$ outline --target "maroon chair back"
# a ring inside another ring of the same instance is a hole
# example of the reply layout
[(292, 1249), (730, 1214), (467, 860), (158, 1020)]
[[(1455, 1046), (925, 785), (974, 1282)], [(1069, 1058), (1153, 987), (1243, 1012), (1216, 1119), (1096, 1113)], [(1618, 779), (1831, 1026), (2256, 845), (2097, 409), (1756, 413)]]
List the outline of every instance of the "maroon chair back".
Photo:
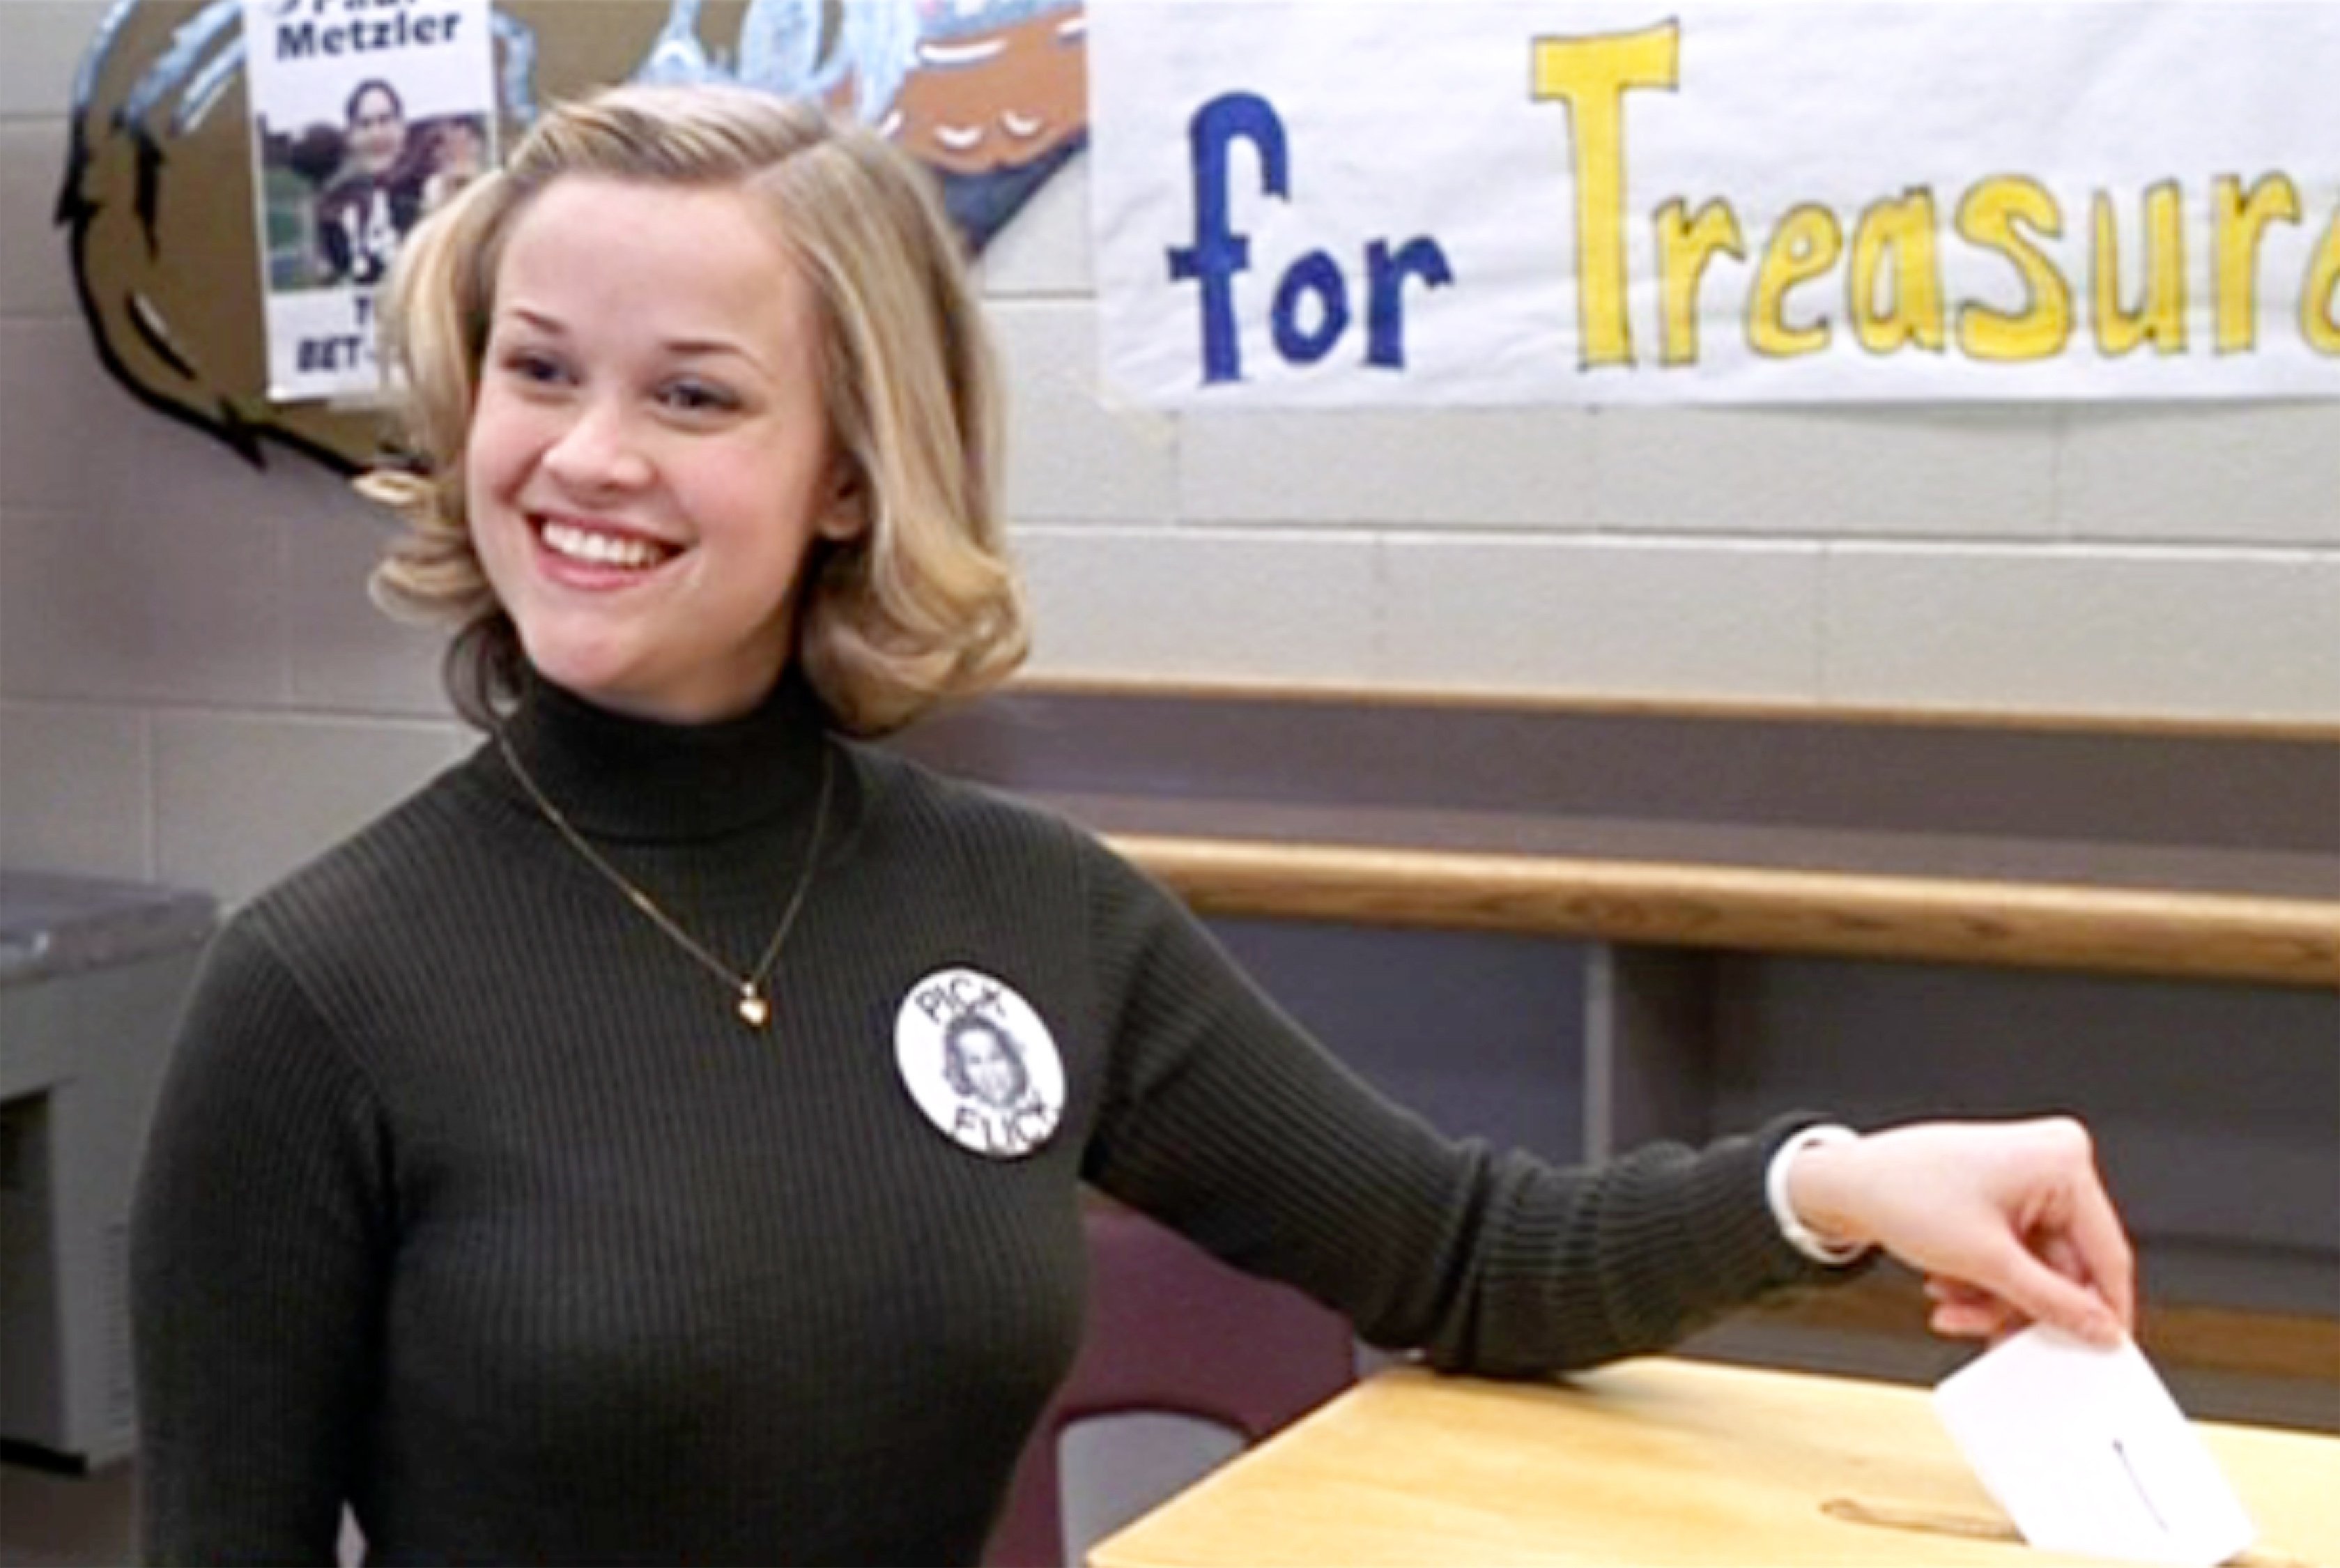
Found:
[(1060, 1520), (1059, 1437), (1066, 1428), (1089, 1416), (1135, 1412), (1172, 1413), (1217, 1423), (1255, 1443), (1346, 1387), (1354, 1377), (1352, 1334), (1346, 1320), (1289, 1286), (1245, 1275), (1148, 1218), (1120, 1206), (1094, 1202), (1084, 1215), (1090, 1253), (1091, 1291), (1088, 1329), (1070, 1378), (1044, 1413), (1019, 1462), (1006, 1511), (986, 1552), (987, 1568), (1060, 1568), (1066, 1555)]

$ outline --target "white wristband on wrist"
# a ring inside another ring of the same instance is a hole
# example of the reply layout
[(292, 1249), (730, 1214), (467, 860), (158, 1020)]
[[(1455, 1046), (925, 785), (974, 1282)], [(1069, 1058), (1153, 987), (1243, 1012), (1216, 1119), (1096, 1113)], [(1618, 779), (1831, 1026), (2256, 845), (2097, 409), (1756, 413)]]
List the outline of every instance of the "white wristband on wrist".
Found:
[(1773, 1155), (1767, 1168), (1765, 1187), (1768, 1203), (1783, 1238), (1800, 1254), (1821, 1264), (1841, 1266), (1857, 1260), (1869, 1249), (1865, 1245), (1832, 1242), (1809, 1227), (1795, 1211), (1789, 1195), (1788, 1174), (1795, 1156), (1807, 1148), (1857, 1141), (1859, 1135), (1850, 1128), (1838, 1124), (1821, 1124), (1803, 1128), (1789, 1137)]

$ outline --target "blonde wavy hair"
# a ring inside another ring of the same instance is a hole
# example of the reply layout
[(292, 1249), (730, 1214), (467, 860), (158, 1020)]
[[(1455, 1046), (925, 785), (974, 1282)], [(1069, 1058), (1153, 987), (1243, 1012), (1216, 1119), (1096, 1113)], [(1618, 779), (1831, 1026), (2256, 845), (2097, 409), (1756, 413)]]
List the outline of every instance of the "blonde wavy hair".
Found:
[(866, 525), (853, 541), (816, 544), (798, 621), (796, 659), (838, 725), (864, 735), (894, 729), (942, 700), (989, 690), (1021, 663), (1029, 640), (1021, 586), (1006, 552), (996, 491), (1002, 405), (992, 349), (951, 228), (925, 172), (871, 132), (832, 120), (817, 107), (740, 88), (622, 86), (551, 109), (519, 144), (503, 169), (479, 178), (409, 237), (381, 301), (381, 336), (404, 433), (404, 463), (365, 474), (359, 490), (399, 512), (405, 525), (372, 577), (373, 599), (395, 615), (455, 626), (444, 672), (457, 710), (485, 729), (517, 689), (523, 663), (517, 631), (485, 576), (465, 516), (464, 455), (504, 244), (533, 198), (563, 175), (586, 174), (663, 185), (733, 188), (765, 204), (816, 300), (827, 412), (839, 459), (864, 503)]

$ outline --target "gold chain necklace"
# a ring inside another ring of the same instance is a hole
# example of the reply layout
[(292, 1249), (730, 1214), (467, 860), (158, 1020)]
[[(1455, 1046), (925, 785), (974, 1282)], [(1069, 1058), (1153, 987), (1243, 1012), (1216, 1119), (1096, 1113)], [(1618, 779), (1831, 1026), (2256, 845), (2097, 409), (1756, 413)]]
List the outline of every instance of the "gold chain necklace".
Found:
[(833, 781), (834, 749), (824, 742), (818, 804), (807, 848), (805, 864), (773, 935), (754, 968), (743, 974), (730, 967), (698, 940), (590, 844), (545, 793), (521, 761), (507, 735), (500, 729), (495, 736), (504, 760), (545, 818), (577, 852), (673, 942), (738, 993), (735, 1010), (749, 1027), (762, 1030), (768, 1023), (772, 1010), (766, 986), (811, 887), (824, 839)]

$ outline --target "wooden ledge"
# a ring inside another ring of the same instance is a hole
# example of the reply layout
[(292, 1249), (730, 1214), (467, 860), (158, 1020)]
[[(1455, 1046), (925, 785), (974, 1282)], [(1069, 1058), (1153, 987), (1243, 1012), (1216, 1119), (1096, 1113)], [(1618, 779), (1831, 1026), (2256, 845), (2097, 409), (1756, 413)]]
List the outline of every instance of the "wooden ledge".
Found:
[[(2273, 1310), (2156, 1299), (2149, 1292), (2140, 1305), (2139, 1342), (2157, 1365), (2187, 1371), (2296, 1381), (2340, 1389), (2340, 1320), (2300, 1310)], [(1917, 1275), (1890, 1264), (1842, 1286), (1794, 1293), (1758, 1305), (1741, 1315), (1745, 1323), (1909, 1341), (1948, 1356), (1958, 1354), (1955, 1343), (1934, 1338), (1924, 1330), (1929, 1308)], [(2335, 1405), (2326, 1427), (2340, 1428), (2340, 1405)]]
[(937, 718), (900, 739), (902, 749), (946, 770), (1036, 796), (1112, 839), (1207, 913), (1512, 931), (1620, 941), (2340, 987), (2340, 731), (2179, 726), (2141, 731), (1891, 716), (1606, 703), (1497, 705), (1418, 694), (1032, 687)]
[(2114, 972), (2340, 987), (2340, 901), (1916, 877), (1144, 835), (1115, 835), (1113, 843), (1205, 914), (1531, 933), (1628, 942)]

